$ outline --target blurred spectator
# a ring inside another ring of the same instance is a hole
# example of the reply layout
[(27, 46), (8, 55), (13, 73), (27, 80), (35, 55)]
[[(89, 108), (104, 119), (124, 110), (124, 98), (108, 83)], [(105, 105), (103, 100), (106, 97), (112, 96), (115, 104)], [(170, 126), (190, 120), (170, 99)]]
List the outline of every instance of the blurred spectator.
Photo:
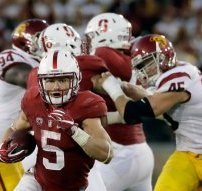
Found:
[(159, 15), (156, 13), (160, 12), (158, 11), (158, 7), (155, 0), (149, 0), (151, 1), (145, 0), (137, 0), (135, 1), (129, 1), (127, 4), (127, 6), (124, 15), (132, 24), (133, 29), (132, 34), (133, 32), (133, 36), (138, 36), (146, 33), (150, 33), (150, 32), (153, 27), (154, 23), (156, 23), (158, 19)]
[(126, 6), (127, 4), (125, 0), (113, 0), (106, 10), (106, 12), (111, 12), (115, 13), (122, 14), (125, 12)]
[(175, 7), (171, 4), (164, 7), (163, 7), (161, 19), (154, 25), (153, 29), (153, 33), (162, 34), (166, 36), (169, 40), (174, 41), (176, 38), (180, 28), (182, 24), (177, 18), (177, 12), (176, 7)]
[(186, 27), (187, 25), (187, 30), (189, 33), (191, 37), (193, 46), (195, 47), (198, 53), (198, 61), (197, 65), (199, 68), (200, 70), (202, 67), (202, 7), (200, 8), (198, 8), (194, 16), (188, 21)]
[(97, 14), (101, 13), (104, 11), (104, 7), (101, 2), (102, 1), (92, 0), (68, 0), (70, 1), (66, 1), (65, 8), (65, 12), (64, 10), (65, 16), (65, 23), (73, 25), (75, 29), (79, 32), (81, 36), (83, 35), (87, 22), (94, 16)]
[(193, 46), (193, 40), (188, 33), (186, 29), (186, 28), (181, 27), (179, 30), (175, 40), (173, 43), (175, 44), (175, 49), (177, 54), (177, 58), (180, 60), (183, 60), (188, 62), (194, 65), (196, 65), (198, 64), (199, 56), (198, 52), (195, 46)]
[(8, 1), (4, 0), (1, 0), (0, 3), (1, 12), (0, 15), (1, 20), (0, 21), (0, 32), (1, 36), (0, 45), (0, 51), (11, 46), (10, 39), (11, 33), (17, 24), (18, 24), (23, 20), (25, 20), (29, 18), (41, 18), (46, 20), (50, 23), (54, 22), (54, 14), (52, 4), (53, 0), (42, 0), (44, 1), (38, 0), (12, 0)]
[(30, 18), (41, 18), (47, 20), (50, 24), (56, 22), (64, 22), (73, 26), (82, 35), (85, 27), (89, 19), (102, 12), (113, 12), (122, 14), (133, 24), (133, 35), (137, 36), (148, 33), (158, 33), (163, 34), (169, 38), (173, 42), (176, 47), (179, 56), (186, 58), (186, 59), (199, 67), (202, 67), (202, 0), (183, 0), (179, 1), (175, 0), (102, 0), (60, 0), (56, 1), (52, 0), (0, 0), (0, 6), (1, 10), (0, 15), (0, 33), (1, 37), (0, 42), (0, 51), (10, 46), (10, 38), (11, 32), (20, 21)]

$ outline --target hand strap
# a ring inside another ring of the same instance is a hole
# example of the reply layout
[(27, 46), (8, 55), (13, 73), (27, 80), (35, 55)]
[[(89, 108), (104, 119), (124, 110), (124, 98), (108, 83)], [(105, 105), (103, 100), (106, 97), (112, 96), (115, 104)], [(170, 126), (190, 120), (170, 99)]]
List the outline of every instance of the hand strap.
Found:
[(82, 147), (87, 144), (89, 137), (90, 139), (90, 135), (80, 128), (75, 126), (74, 125), (75, 131), (73, 135), (72, 134), (72, 139), (76, 142)]

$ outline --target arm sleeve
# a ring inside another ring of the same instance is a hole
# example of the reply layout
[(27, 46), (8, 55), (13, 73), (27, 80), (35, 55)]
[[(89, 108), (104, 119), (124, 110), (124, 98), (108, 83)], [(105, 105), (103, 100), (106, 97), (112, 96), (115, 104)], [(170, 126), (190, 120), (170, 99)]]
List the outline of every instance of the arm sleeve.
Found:
[(120, 78), (121, 80), (125, 81), (129, 81), (132, 75), (131, 57), (130, 59), (130, 57), (123, 54), (117, 50), (109, 47), (100, 47), (96, 49), (96, 55), (104, 60), (107, 66), (109, 71), (115, 76)]
[(150, 117), (155, 118), (155, 116), (152, 108), (147, 98), (146, 97), (142, 99), (137, 101), (131, 101), (127, 102), (126, 106), (125, 107), (124, 115), (124, 119), (127, 124), (134, 124), (141, 123), (142, 121), (141, 117)]

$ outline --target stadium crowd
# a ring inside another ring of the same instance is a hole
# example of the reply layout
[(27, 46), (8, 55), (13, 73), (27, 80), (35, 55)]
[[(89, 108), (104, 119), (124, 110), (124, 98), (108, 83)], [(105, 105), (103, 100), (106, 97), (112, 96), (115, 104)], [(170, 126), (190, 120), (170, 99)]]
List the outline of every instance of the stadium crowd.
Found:
[[(134, 108), (140, 109), (144, 118), (140, 120), (132, 107), (123, 113), (116, 101), (117, 97), (123, 94), (121, 87), (127, 96), (135, 100), (153, 95), (154, 92), (177, 91), (187, 90), (192, 92), (200, 87), (200, 73), (194, 68), (202, 69), (202, 2), (198, 0), (69, 0), (18, 0), (12, 1), (1, 0), (0, 5), (1, 10), (0, 17), (0, 59), (1, 87), (5, 89), (0, 98), (3, 113), (6, 106), (4, 96), (10, 95), (10, 111), (6, 110), (3, 117), (7, 117), (6, 112), (12, 111), (5, 123), (0, 136), (3, 141), (0, 148), (0, 182), (3, 182), (0, 191), (12, 191), (20, 179), (21, 180), (15, 190), (32, 189), (36, 191), (48, 191), (57, 189), (57, 184), (51, 180), (54, 175), (59, 183), (58, 190), (87, 191), (119, 191), (129, 190), (134, 191), (151, 191), (152, 187), (157, 191), (162, 191), (170, 186), (174, 189), (180, 186), (184, 190), (189, 191), (189, 188), (200, 189), (200, 170), (195, 173), (190, 163), (187, 172), (197, 177), (189, 179), (170, 178), (169, 173), (173, 174), (167, 166), (159, 176), (162, 167), (167, 159), (173, 163), (181, 158), (184, 162), (187, 156), (181, 156), (181, 150), (188, 152), (193, 163), (197, 169), (198, 161), (201, 156), (200, 148), (195, 148), (196, 144), (184, 141), (180, 136), (187, 132), (200, 145), (197, 116), (193, 126), (197, 132), (188, 131), (189, 122), (184, 124), (184, 118), (178, 118), (177, 109), (170, 113), (182, 124), (182, 133), (177, 134), (177, 152), (174, 152), (173, 159), (168, 159), (169, 155), (175, 150), (175, 138), (172, 127), (177, 128), (179, 124), (165, 117), (154, 118), (170, 110), (172, 106), (181, 107), (179, 104), (188, 102), (188, 114), (190, 103), (194, 105), (197, 95), (173, 93), (167, 99), (177, 98), (175, 103), (163, 108), (166, 99), (158, 97), (159, 109), (155, 105), (155, 97), (148, 100), (144, 99), (147, 104), (147, 108), (134, 103)], [(34, 133), (39, 150), (32, 153), (37, 165), (30, 163), (27, 168), (26, 154), (24, 150), (13, 154), (16, 145), (10, 147), (7, 140), (12, 133), (20, 129), (27, 129)], [(152, 77), (152, 65), (147, 68), (145, 63), (152, 63), (150, 56), (143, 61), (144, 55), (139, 61), (134, 52), (144, 45), (145, 40), (146, 47), (152, 47), (148, 51), (156, 63), (168, 59), (168, 63), (165, 67), (159, 66), (160, 71), (169, 77)], [(40, 117), (34, 122), (35, 116), (47, 114), (47, 124), (43, 129), (43, 137), (36, 126), (43, 124)], [(69, 151), (73, 160), (84, 160), (80, 165), (79, 177), (71, 176), (71, 172), (78, 171), (77, 165), (68, 158)], [(53, 69), (59, 67), (62, 73), (55, 69), (51, 75), (45, 68), (53, 58)], [(25, 44), (19, 40), (21, 30), (27, 32)], [(71, 178), (64, 184), (62, 182), (64, 177), (57, 174), (61, 169), (64, 174)], [(104, 82), (111, 75), (119, 78), (119, 80), (111, 79), (110, 85)], [(68, 142), (55, 143), (60, 137), (67, 138)], [(12, 179), (14, 174), (12, 185), (5, 182), (7, 176)], [(69, 70), (63, 66), (68, 59), (71, 66)], [(3, 174), (14, 168), (13, 176)], [(163, 57), (157, 58), (158, 49), (164, 53)], [(183, 85), (174, 80), (179, 76), (183, 81)], [(161, 143), (168, 143), (168, 148), (160, 147)], [(20, 109), (21, 102), (21, 111), (19, 117), (13, 121)], [(84, 100), (90, 98), (87, 109)], [(128, 83), (125, 87), (120, 85), (124, 80)], [(79, 105), (80, 110), (71, 103), (73, 97), (75, 105)], [(73, 168), (64, 165), (71, 161)], [(11, 92), (18, 92), (14, 100)], [(53, 155), (47, 155), (56, 152), (56, 163)], [(108, 24), (113, 30), (108, 34)], [(118, 93), (109, 87), (117, 87)], [(41, 27), (37, 28), (34, 22), (38, 22)], [(150, 45), (146, 38), (153, 39)], [(193, 116), (201, 113), (197, 109)], [(105, 33), (99, 33), (100, 26)], [(51, 135), (48, 128), (54, 128)], [(70, 89), (71, 93), (67, 93), (66, 86)], [(153, 54), (153, 44), (157, 46)], [(41, 97), (33, 97), (40, 92)], [(30, 109), (39, 104), (36, 110)], [(133, 97), (136, 90), (138, 98)], [(100, 184), (98, 190), (96, 186), (95, 182)], [(143, 163), (144, 159), (148, 161), (147, 165)], [(168, 181), (173, 183), (168, 185), (164, 183)], [(169, 58), (165, 57), (168, 50)], [(158, 88), (154, 89), (155, 81)], [(8, 127), (6, 134), (2, 133)], [(58, 64), (56, 57), (61, 60)], [(71, 186), (68, 181), (75, 183)], [(72, 72), (77, 74), (71, 77)], [(157, 151), (163, 148), (162, 153)], [(187, 75), (191, 80), (186, 80)], [(121, 105), (122, 110), (126, 105)], [(180, 166), (175, 166), (177, 171)], [(82, 182), (77, 182), (78, 177)], [(86, 174), (89, 173), (88, 181)], [(186, 167), (185, 163), (181, 168)], [(68, 50), (68, 54), (63, 50)], [(21, 63), (19, 67), (16, 63)], [(78, 103), (83, 100), (83, 104)], [(78, 155), (73, 154), (78, 151)], [(147, 113), (143, 112), (144, 108)], [(47, 177), (46, 181), (43, 176)], [(125, 176), (121, 177), (126, 172)]]

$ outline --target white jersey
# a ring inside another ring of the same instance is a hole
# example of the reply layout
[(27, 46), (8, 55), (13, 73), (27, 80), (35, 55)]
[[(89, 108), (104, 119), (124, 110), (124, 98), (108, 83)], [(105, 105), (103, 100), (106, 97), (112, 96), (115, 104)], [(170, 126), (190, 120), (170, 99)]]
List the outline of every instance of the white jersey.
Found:
[(34, 67), (38, 66), (39, 63), (35, 60), (31, 58), (28, 54), (21, 51), (19, 50), (9, 49), (0, 53), (0, 141), (5, 131), (10, 125), (13, 121), (18, 115), (20, 110), (21, 99), (24, 94), (25, 90), (25, 89), (15, 85), (8, 83), (4, 81), (4, 74), (7, 69), (17, 64), (25, 63), (30, 65)]
[(180, 151), (190, 151), (202, 154), (202, 95), (202, 77), (199, 70), (193, 65), (187, 63), (181, 62), (180, 65), (162, 74), (158, 80), (156, 84), (157, 92), (177, 91), (181, 90), (185, 90), (189, 92), (191, 96), (189, 100), (185, 103), (180, 104), (171, 109), (168, 113), (172, 118), (175, 121), (179, 122), (179, 126), (175, 132), (176, 136), (176, 149)]

